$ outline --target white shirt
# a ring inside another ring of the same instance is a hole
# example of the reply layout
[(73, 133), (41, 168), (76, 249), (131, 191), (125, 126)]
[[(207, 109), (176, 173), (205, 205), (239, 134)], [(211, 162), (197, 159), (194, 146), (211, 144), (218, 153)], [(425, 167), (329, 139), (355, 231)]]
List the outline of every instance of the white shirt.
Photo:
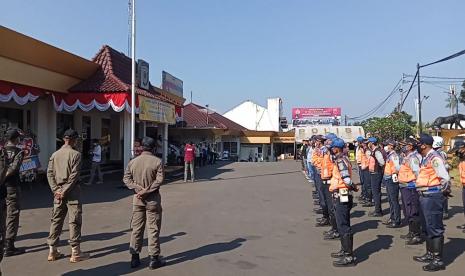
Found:
[(94, 146), (92, 154), (92, 162), (100, 163), (101, 161), (101, 146), (99, 145), (95, 145), (97, 146)]

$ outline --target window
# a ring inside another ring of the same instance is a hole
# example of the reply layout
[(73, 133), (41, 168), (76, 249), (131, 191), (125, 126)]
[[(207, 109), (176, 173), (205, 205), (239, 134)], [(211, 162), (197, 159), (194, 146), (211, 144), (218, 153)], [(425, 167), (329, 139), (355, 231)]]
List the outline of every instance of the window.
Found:
[(237, 155), (237, 143), (235, 142), (223, 142), (223, 151), (228, 151), (230, 154)]

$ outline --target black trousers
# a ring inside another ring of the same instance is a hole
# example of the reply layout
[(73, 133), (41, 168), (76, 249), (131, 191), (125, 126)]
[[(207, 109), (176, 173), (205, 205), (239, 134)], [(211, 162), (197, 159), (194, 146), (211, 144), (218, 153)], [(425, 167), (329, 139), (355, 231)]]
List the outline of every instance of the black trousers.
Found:
[(349, 194), (349, 202), (340, 202), (340, 198), (334, 198), (335, 212), (337, 226), (337, 230), (341, 236), (348, 234), (352, 234), (351, 224), (350, 219), (350, 213), (353, 206), (353, 196)]

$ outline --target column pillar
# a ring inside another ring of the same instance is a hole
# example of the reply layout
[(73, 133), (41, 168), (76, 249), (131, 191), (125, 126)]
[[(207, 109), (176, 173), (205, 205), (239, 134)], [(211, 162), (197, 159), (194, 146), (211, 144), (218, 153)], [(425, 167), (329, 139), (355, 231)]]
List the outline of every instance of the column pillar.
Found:
[(270, 150), (271, 150), (270, 161), (273, 162), (275, 161), (274, 148), (274, 143), (272, 142), (270, 146), (271, 147)]
[(123, 122), (123, 164), (125, 169), (130, 160), (132, 156), (131, 141), (131, 114), (128, 112), (124, 111), (122, 112)]
[(41, 99), (37, 101), (37, 111), (33, 113), (35, 118), (34, 120), (37, 127), (37, 142), (41, 149), (41, 152), (39, 153), (39, 157), (42, 164), (43, 168), (46, 168), (49, 159), (52, 154), (56, 149), (56, 131), (57, 127), (56, 122), (56, 112), (50, 99), (41, 100)]
[(163, 125), (163, 160), (163, 164), (167, 165), (168, 149), (168, 124), (166, 123), (164, 124)]

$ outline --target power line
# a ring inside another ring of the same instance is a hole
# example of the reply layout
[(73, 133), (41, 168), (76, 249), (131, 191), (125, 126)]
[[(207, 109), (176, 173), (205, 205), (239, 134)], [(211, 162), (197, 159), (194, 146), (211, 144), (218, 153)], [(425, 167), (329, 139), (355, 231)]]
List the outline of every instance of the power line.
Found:
[[(465, 77), (448, 77), (432, 76), (421, 76), (420, 78), (434, 79), (438, 79), (455, 80), (453, 79), (460, 80), (465, 80)], [(414, 75), (406, 74), (403, 75), (406, 77), (414, 77)]]
[(354, 117), (348, 117), (348, 119), (353, 120), (363, 120), (370, 117), (379, 111), (392, 96), (397, 92), (398, 92), (398, 88), (402, 81), (402, 79), (400, 79), (392, 90), (384, 100), (382, 101), (376, 106), (367, 112), (361, 115)]
[(409, 95), (409, 94), (411, 91), (415, 83), (415, 79), (418, 77), (419, 71), (417, 70), (413, 80), (409, 88), (407, 93), (400, 106), (399, 110), (402, 110), (404, 104)]

